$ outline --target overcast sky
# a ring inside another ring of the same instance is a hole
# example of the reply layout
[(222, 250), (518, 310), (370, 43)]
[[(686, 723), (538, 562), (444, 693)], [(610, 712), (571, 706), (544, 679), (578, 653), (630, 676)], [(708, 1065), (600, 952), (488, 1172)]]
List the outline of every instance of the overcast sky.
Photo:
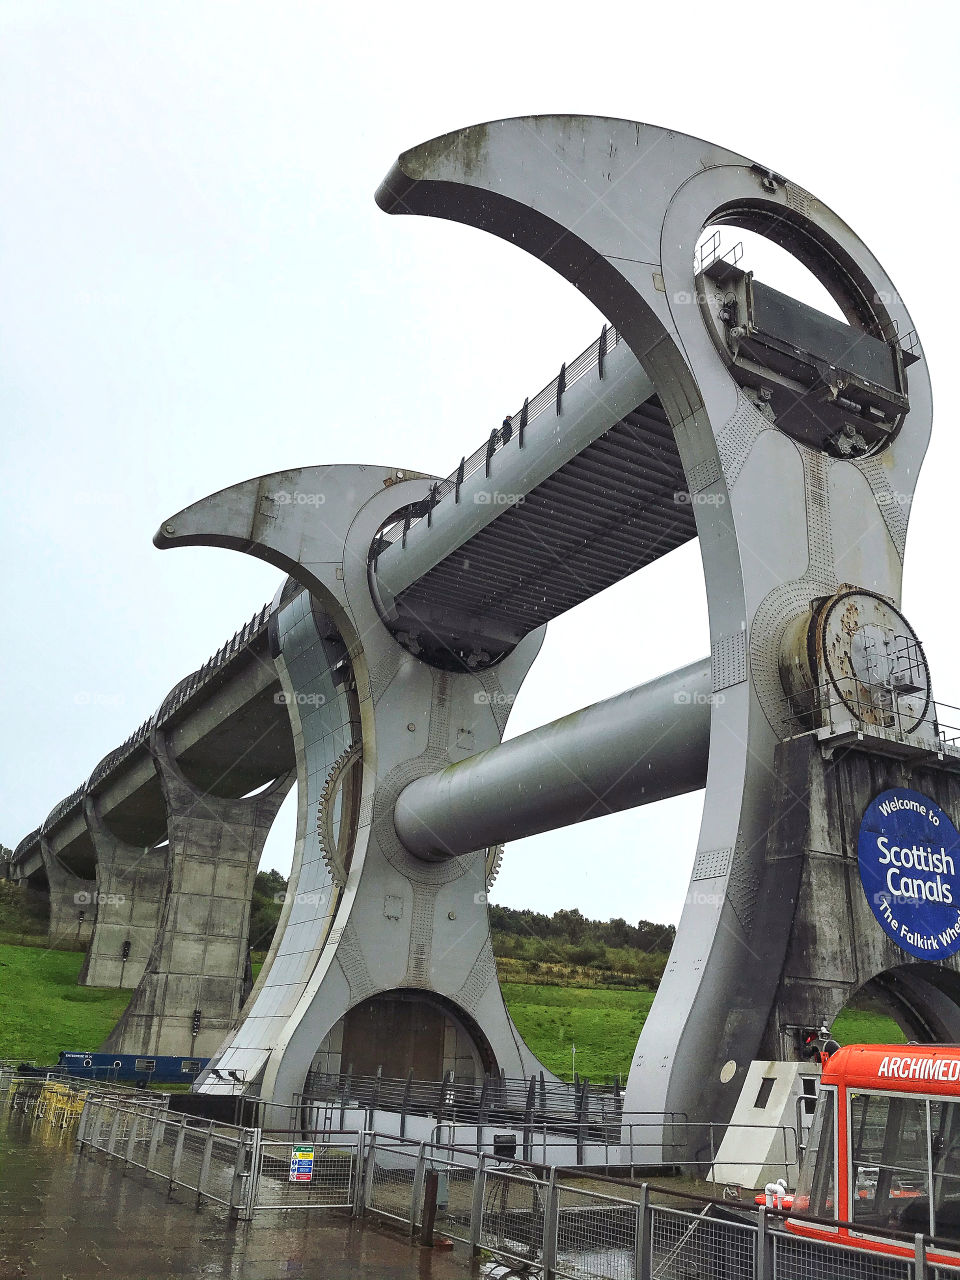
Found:
[[(4, 602), (0, 841), (13, 846), (275, 591), (280, 575), (266, 565), (221, 549), (154, 550), (150, 539), (163, 518), (210, 492), (255, 475), (303, 464), (367, 462), (445, 474), (598, 333), (602, 317), (541, 263), (481, 232), (435, 220), (386, 217), (372, 195), (399, 152), (430, 137), (489, 118), (568, 111), (626, 117), (705, 137), (775, 169), (817, 194), (857, 230), (891, 273), (923, 338), (939, 413), (910, 529), (903, 606), (928, 649), (936, 697), (960, 703), (955, 647), (956, 490), (960, 440), (948, 378), (956, 364), (957, 30), (952, 5), (606, 5), (362, 6), (280, 3), (1, 3), (0, 404), (3, 427)], [(511, 716), (511, 736), (706, 654), (709, 636), (696, 542), (554, 622)], [(545, 911), (577, 906), (588, 916), (678, 920), (696, 842), (702, 794), (510, 845), (494, 900)], [(288, 800), (262, 864), (289, 869), (294, 817)]]

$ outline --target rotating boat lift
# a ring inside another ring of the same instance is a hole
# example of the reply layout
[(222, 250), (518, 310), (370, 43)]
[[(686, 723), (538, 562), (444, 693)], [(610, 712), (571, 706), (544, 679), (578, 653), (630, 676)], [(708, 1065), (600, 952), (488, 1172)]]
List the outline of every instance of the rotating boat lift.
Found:
[[(627, 1089), (626, 1108), (729, 1116), (750, 1062), (766, 1048), (790, 934), (790, 911), (758, 913), (779, 745), (823, 723), (816, 661), (799, 696), (788, 677), (828, 600), (879, 613), (869, 624), (917, 643), (897, 611), (908, 505), (932, 425), (929, 380), (911, 340), (913, 325), (890, 279), (855, 233), (815, 197), (776, 173), (703, 141), (633, 122), (572, 116), (498, 121), (441, 137), (402, 154), (376, 195), (385, 211), (448, 218), (491, 232), (536, 255), (587, 295), (610, 322), (575, 380), (563, 370), (549, 412), (522, 412), (444, 483), (395, 468), (319, 467), (261, 477), (203, 500), (164, 523), (156, 544), (229, 546), (277, 564), (313, 594), (313, 612), (280, 622), (276, 645), (295, 697), (301, 817), (295, 881), (316, 888), (305, 832), (317, 823), (330, 881), (311, 920), (290, 916), (242, 1023), (214, 1065), (260, 1077), (262, 1096), (285, 1099), (300, 1087), (318, 1047), (352, 1008), (382, 992), (429, 991), (480, 1047), (485, 1066), (529, 1071), (532, 1058), (509, 1023), (498, 991), (486, 920), (484, 882), (500, 842), (706, 785), (704, 812), (688, 897), (669, 964), (638, 1046)], [(710, 618), (711, 660), (500, 746), (506, 710), (537, 653), (545, 621), (695, 535), (700, 538)], [(775, 293), (722, 258), (698, 269), (693, 257), (704, 227), (729, 223), (769, 235), (814, 271), (845, 313), (845, 325)], [(303, 654), (341, 645), (344, 694), (313, 712), (304, 700), (318, 669)], [(878, 684), (848, 644), (842, 673), (865, 697)], [(926, 674), (909, 734), (934, 733)], [(311, 753), (332, 735), (344, 748), (331, 770), (315, 767)]]
[[(226, 546), (274, 563), (307, 590), (273, 612), (270, 641), (293, 729), (299, 787), (297, 847), (288, 896), (272, 950), (237, 1026), (198, 1085), (214, 1092), (243, 1077), (266, 1099), (289, 1102), (316, 1064), (339, 1065), (369, 1036), (399, 1036), (402, 1009), (420, 1001), (444, 1020), (447, 1057), (515, 1075), (540, 1069), (508, 1018), (497, 981), (484, 896), (504, 842), (706, 786), (702, 826), (676, 943), (632, 1062), (625, 1109), (715, 1119), (731, 1115), (753, 1059), (791, 1057), (790, 1025), (838, 1010), (865, 973), (831, 974), (810, 936), (812, 856), (833, 849), (848, 876), (849, 841), (823, 787), (841, 746), (875, 754), (856, 786), (869, 789), (884, 770), (939, 769), (939, 795), (952, 800), (956, 754), (942, 740), (921, 645), (898, 610), (907, 515), (931, 428), (930, 383), (909, 315), (883, 268), (851, 229), (815, 197), (781, 175), (711, 143), (640, 123), (575, 115), (500, 120), (436, 138), (401, 155), (376, 195), (385, 212), (449, 218), (491, 233), (540, 258), (587, 296), (608, 321), (597, 342), (444, 481), (392, 466), (311, 466), (252, 479), (196, 502), (161, 525), (157, 546)], [(704, 661), (501, 745), (509, 708), (540, 647), (546, 622), (696, 536), (701, 541), (712, 650)], [(725, 258), (694, 262), (703, 229), (721, 224), (759, 232), (787, 249), (819, 278), (845, 315), (842, 323), (769, 288)], [(897, 947), (874, 944), (854, 904), (839, 925), (872, 975), (897, 964)], [(960, 1035), (957, 1011), (928, 972), (910, 989), (931, 1010), (931, 1033)]]

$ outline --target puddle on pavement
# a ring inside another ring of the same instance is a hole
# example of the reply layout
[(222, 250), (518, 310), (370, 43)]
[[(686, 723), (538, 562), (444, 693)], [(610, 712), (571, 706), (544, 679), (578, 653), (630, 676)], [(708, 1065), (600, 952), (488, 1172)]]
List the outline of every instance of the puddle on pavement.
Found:
[(0, 1280), (87, 1280), (92, 1277), (131, 1280), (175, 1280), (180, 1277), (240, 1280), (456, 1280), (479, 1275), (460, 1246), (452, 1253), (412, 1246), (399, 1232), (359, 1224), (338, 1213), (275, 1213), (251, 1223), (232, 1222), (224, 1209), (208, 1204), (198, 1211), (188, 1193), (179, 1188), (168, 1201), (164, 1183), (138, 1169), (123, 1173), (123, 1165), (100, 1154), (78, 1155), (72, 1129), (63, 1130), (3, 1108), (0, 1112)]

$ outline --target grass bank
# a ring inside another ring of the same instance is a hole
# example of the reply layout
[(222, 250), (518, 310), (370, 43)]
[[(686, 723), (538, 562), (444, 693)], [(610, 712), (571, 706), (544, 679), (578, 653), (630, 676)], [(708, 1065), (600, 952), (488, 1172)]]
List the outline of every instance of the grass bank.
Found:
[[(506, 1004), (520, 1033), (545, 1066), (563, 1078), (572, 1079), (573, 1062), (572, 1045), (576, 1045), (575, 1069), (580, 1076), (601, 1084), (617, 1074), (624, 1082), (629, 1071), (636, 1042), (654, 998), (655, 992), (617, 988), (541, 985), (503, 980), (502, 985)], [(893, 1020), (879, 1012), (852, 1009), (844, 1011), (832, 1026), (833, 1036), (841, 1043), (905, 1043), (905, 1036)]]
[[(501, 978), (506, 1004), (522, 1036), (545, 1065), (561, 1077), (571, 1078), (574, 1063), (572, 1047), (576, 1046), (575, 1068), (579, 1075), (601, 1083), (615, 1075), (626, 1080), (636, 1042), (655, 995), (654, 991), (601, 983), (599, 974), (586, 968), (554, 977), (551, 969), (547, 981), (533, 982), (528, 971), (519, 972), (501, 964)], [(75, 952), (52, 951), (40, 946), (0, 944), (0, 1057), (53, 1063), (61, 1049), (93, 1049), (102, 1043), (126, 1007), (131, 992), (78, 987), (76, 983), (83, 957)], [(841, 1043), (903, 1043), (905, 1038), (893, 1020), (875, 1011), (848, 1010), (834, 1023), (834, 1034)]]
[(84, 958), (80, 953), (47, 950), (36, 947), (0, 944), (0, 1056), (9, 1059), (35, 1061), (40, 1065), (56, 1062), (59, 1051), (66, 1049), (95, 1049), (106, 1037), (125, 1009), (131, 995), (130, 991), (94, 989), (75, 985)]
[(571, 1078), (573, 1066), (572, 1046), (576, 1045), (576, 1071), (599, 1083), (617, 1074), (626, 1079), (636, 1042), (654, 997), (653, 992), (632, 990), (558, 986), (503, 982), (503, 992), (508, 1009), (520, 1033), (545, 1066), (560, 1076)]

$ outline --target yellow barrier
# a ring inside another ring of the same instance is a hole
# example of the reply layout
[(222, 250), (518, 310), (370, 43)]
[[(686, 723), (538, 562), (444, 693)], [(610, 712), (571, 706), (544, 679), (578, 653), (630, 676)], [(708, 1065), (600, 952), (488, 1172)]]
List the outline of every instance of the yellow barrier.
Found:
[(62, 1127), (78, 1121), (83, 1108), (87, 1093), (87, 1089), (60, 1081), (44, 1081), (37, 1094), (34, 1111), (36, 1117)]

